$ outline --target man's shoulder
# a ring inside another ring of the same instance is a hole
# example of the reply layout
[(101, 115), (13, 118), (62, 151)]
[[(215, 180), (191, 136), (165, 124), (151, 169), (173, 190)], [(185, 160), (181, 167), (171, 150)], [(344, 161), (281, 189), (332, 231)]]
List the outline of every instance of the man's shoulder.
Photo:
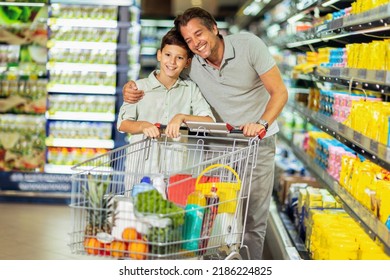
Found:
[(241, 32), (243, 33), (238, 33), (225, 36), (225, 39), (232, 43), (233, 45), (237, 45), (237, 43), (240, 47), (247, 46), (248, 43), (252, 42), (256, 42), (263, 41), (259, 37), (251, 33), (245, 32)]

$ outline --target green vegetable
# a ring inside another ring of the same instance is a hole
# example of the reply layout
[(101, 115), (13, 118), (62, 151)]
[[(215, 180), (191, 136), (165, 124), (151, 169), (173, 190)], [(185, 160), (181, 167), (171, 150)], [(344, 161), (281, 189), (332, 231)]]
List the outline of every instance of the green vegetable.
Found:
[(18, 20), (23, 11), (22, 10), (20, 7), (16, 6), (7, 6), (8, 9), (5, 10), (7, 15), (8, 15), (8, 18), (12, 20)]
[(164, 228), (153, 227), (149, 229), (149, 231), (147, 235), (147, 239), (150, 245), (150, 252), (154, 254), (169, 254), (174, 253), (179, 251), (181, 247), (181, 242), (174, 243), (181, 240), (182, 233), (181, 232), (181, 228), (174, 228), (169, 226)]
[(142, 213), (149, 214), (161, 214), (161, 217), (169, 217), (172, 221), (172, 226), (175, 228), (183, 224), (184, 224), (184, 210), (180, 207), (176, 206), (175, 204), (170, 201), (164, 199), (160, 193), (156, 190), (152, 190), (137, 194), (135, 208), (136, 206), (137, 211)]

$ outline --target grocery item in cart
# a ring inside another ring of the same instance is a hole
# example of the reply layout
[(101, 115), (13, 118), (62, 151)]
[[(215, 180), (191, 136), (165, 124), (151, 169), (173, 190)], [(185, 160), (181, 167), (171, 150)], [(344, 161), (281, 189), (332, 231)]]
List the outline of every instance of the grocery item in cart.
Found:
[[(209, 237), (210, 237), (214, 222), (218, 212), (218, 208), (219, 198), (216, 192), (216, 188), (217, 187), (213, 186), (210, 191), (205, 197), (206, 197), (206, 201), (207, 207), (205, 208), (205, 212), (202, 225), (201, 239), (200, 244), (200, 248), (207, 248)], [(201, 253), (205, 253), (204, 249)]]
[(146, 176), (144, 176), (141, 180), (139, 184), (135, 184), (132, 189), (132, 194), (131, 192), (132, 197), (134, 197), (138, 194), (142, 192), (149, 191), (154, 189), (154, 187), (151, 183), (151, 181), (150, 177)]
[(196, 190), (188, 196), (187, 203), (185, 210), (185, 222), (183, 232), (183, 240), (189, 240), (183, 244), (183, 249), (190, 250), (197, 250), (199, 247), (199, 240), (201, 233), (204, 214), (205, 213), (206, 199), (202, 192), (200, 190)]

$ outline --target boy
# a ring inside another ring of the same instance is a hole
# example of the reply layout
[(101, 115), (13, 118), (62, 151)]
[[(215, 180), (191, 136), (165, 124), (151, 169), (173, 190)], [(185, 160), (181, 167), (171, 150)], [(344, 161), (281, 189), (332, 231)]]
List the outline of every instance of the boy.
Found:
[(191, 63), (192, 53), (178, 32), (173, 28), (162, 38), (161, 47), (158, 51), (157, 58), (160, 64), (160, 70), (155, 70), (146, 78), (136, 81), (137, 87), (145, 92), (145, 95), (141, 101), (136, 104), (132, 104), (124, 102), (120, 109), (118, 117), (117, 127), (120, 132), (125, 132), (133, 134), (143, 134), (148, 137), (154, 138), (160, 136), (160, 131), (154, 124), (156, 123), (167, 124), (165, 132), (168, 137), (176, 138), (180, 136), (179, 131), (181, 124), (187, 121), (208, 122), (214, 122), (215, 119), (208, 104), (195, 83), (187, 80), (182, 80), (179, 76), (183, 69), (188, 67)]

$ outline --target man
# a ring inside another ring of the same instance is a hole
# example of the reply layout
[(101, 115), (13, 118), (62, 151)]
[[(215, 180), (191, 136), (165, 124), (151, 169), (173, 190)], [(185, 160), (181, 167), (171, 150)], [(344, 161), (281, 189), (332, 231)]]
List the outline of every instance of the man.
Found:
[[(256, 168), (253, 172), (244, 243), (249, 249), (251, 259), (262, 259), (263, 248), (274, 177), (275, 135), (279, 130), (276, 120), (287, 101), (288, 94), (279, 71), (272, 57), (263, 41), (253, 34), (237, 34), (222, 37), (219, 33), (215, 19), (206, 11), (200, 8), (190, 8), (175, 19), (175, 25), (194, 54), (191, 66), (188, 70), (188, 75), (200, 88), (204, 96), (214, 110), (218, 122), (225, 122), (242, 129), (244, 136), (253, 137), (266, 132), (265, 138), (259, 143), (259, 150), (256, 164)], [(137, 90), (133, 82), (129, 82), (124, 87), (123, 91), (125, 102), (137, 102), (144, 94)]]

